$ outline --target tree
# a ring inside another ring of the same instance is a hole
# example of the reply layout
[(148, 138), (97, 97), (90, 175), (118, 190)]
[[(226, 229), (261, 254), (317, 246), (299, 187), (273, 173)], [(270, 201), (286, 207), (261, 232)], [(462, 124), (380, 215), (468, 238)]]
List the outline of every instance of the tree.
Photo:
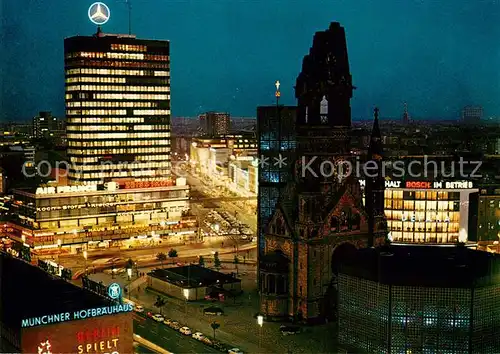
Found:
[(134, 261), (130, 258), (129, 258), (125, 265), (125, 268), (128, 269), (132, 269), (134, 265)]
[(239, 274), (238, 268), (239, 260), (238, 256), (236, 254), (234, 257), (234, 262), (236, 270), (236, 273)]
[(162, 297), (158, 296), (155, 303), (154, 302), (154, 306), (158, 308), (160, 313), (161, 315), (162, 313), (162, 309), (166, 304), (165, 300)]
[(161, 266), (163, 269), (163, 264), (164, 262), (167, 258), (167, 256), (163, 253), (161, 252), (156, 255), (156, 259), (161, 262)]
[(205, 266), (205, 262), (203, 256), (200, 255), (199, 258), (198, 262), (199, 266), (203, 267)]
[(172, 249), (169, 250), (168, 255), (170, 258), (174, 258), (178, 256), (178, 254), (176, 250), (172, 248)]
[(216, 252), (214, 254), (214, 267), (218, 270), (220, 270), (221, 266), (221, 262), (219, 258), (219, 254), (220, 253)]
[(220, 328), (220, 324), (214, 321), (214, 322), (211, 323), (211, 327), (213, 330), (214, 336), (214, 340), (216, 336), (216, 330)]

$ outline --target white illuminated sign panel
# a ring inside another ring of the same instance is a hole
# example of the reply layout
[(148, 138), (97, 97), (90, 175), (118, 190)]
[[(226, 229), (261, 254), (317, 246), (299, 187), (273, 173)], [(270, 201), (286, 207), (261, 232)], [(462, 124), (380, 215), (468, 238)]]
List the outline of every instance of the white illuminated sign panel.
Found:
[(68, 186), (46, 187), (40, 187), (36, 189), (36, 195), (53, 194), (65, 193), (88, 192), (92, 192), (97, 191), (97, 185), (83, 185), (81, 186)]
[[(419, 189), (473, 189), (473, 183), (470, 181), (464, 181), (442, 182), (416, 181), (406, 181), (406, 182), (395, 180), (385, 180), (385, 188), (396, 188)], [(366, 185), (366, 180), (359, 180), (360, 186), (365, 187)]]
[(107, 5), (101, 2), (96, 2), (89, 7), (88, 12), (88, 16), (91, 22), (92, 22), (97, 25), (103, 25), (109, 21), (110, 15), (110, 11)]
[(119, 284), (115, 283), (112, 283), (108, 288), (108, 296), (112, 299), (118, 299), (121, 295), (121, 288)]

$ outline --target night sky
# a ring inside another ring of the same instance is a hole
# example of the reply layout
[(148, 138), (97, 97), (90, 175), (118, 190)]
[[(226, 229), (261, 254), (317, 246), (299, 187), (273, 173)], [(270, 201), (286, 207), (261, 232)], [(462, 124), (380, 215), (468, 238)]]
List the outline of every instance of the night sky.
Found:
[[(256, 106), (274, 104), (274, 81), (278, 79), (282, 82), (282, 104), (295, 104), (293, 85), (301, 67), (302, 57), (308, 52), (315, 31), (327, 29), (331, 21), (339, 21), (346, 29), (353, 84), (357, 87), (352, 104), (354, 118), (368, 118), (375, 104), (379, 106), (383, 117), (398, 117), (402, 114), (403, 102), (407, 100), (411, 116), (423, 118), (456, 118), (462, 106), (472, 104), (484, 105), (486, 115), (500, 115), (500, 1), (488, 0), (356, 0), (133, 0), (133, 19), (132, 32), (140, 38), (171, 40), (172, 116), (194, 116), (203, 111), (212, 110), (228, 111), (234, 116), (255, 116)], [(96, 28), (87, 18), (87, 10), (93, 0), (3, 0), (3, 25), (1, 29), (2, 103), (0, 119), (16, 121), (28, 119), (41, 110), (51, 110), (60, 117), (64, 114), (63, 38), (75, 35), (92, 35)], [(125, 1), (107, 0), (112, 19), (103, 28), (104, 32), (128, 33), (128, 13)]]

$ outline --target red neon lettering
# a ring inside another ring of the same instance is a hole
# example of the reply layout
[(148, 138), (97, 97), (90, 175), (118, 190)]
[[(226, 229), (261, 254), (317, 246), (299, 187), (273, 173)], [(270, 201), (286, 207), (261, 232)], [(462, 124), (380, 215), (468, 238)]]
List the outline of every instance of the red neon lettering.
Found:
[(431, 183), (429, 182), (419, 182), (407, 181), (406, 184), (406, 188), (418, 188), (427, 189), (431, 188)]

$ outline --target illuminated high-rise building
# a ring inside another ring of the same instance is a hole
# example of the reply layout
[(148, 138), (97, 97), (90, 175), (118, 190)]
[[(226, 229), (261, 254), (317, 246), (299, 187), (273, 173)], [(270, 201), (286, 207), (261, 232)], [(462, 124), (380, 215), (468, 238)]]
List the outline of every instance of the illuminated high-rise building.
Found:
[(169, 41), (140, 40), (130, 35), (120, 35), (104, 34), (99, 31), (95, 36), (78, 36), (65, 39), (66, 101), (68, 155), (70, 164), (69, 181), (73, 184), (91, 184), (125, 178), (138, 181), (152, 181), (170, 178), (170, 68)]

